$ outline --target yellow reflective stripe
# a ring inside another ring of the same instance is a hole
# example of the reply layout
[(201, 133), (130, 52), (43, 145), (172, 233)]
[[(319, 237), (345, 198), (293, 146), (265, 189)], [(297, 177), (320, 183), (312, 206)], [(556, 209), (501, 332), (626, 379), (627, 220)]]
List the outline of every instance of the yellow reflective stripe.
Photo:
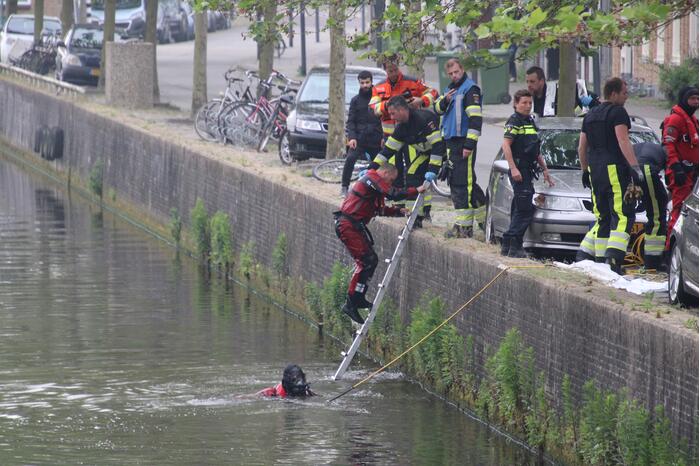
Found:
[(438, 142), (442, 139), (442, 136), (439, 130), (436, 130), (428, 135), (426, 138), (427, 142), (432, 145)]
[(521, 134), (537, 134), (537, 131), (533, 128), (525, 128), (523, 133)]
[(477, 136), (477, 137), (481, 135), (481, 131), (476, 129), (470, 129), (472, 128), (468, 129), (468, 134), (473, 134)]
[(474, 140), (474, 141), (478, 141), (479, 137), (478, 135), (472, 134), (468, 134), (467, 137), (467, 139)]
[(395, 128), (395, 124), (393, 123), (388, 123), (384, 121), (382, 121), (382, 125), (383, 133), (386, 134), (391, 134), (393, 133)]
[(466, 114), (470, 117), (478, 117), (482, 116), (481, 110), (481, 106), (479, 105), (470, 105), (472, 106), (467, 106), (465, 110)]
[(440, 108), (441, 103), (444, 98), (445, 98), (444, 95), (442, 95), (438, 97), (438, 98), (434, 103), (434, 109), (437, 114), (441, 115), (444, 113)]
[[(622, 204), (623, 202), (623, 195), (622, 191), (623, 187), (621, 186), (618, 178), (616, 165), (608, 165), (608, 174), (613, 193), (613, 208), (618, 217), (617, 227), (611, 231), (611, 237), (613, 232), (626, 232), (627, 228), (627, 218), (623, 212)], [(624, 249), (626, 252), (626, 243)], [(628, 239), (629, 235), (627, 235)]]
[(426, 155), (419, 155), (411, 164), (407, 172), (409, 174), (415, 174), (417, 170), (423, 163), (427, 161), (429, 157)]
[(653, 215), (648, 215), (650, 213), (647, 208), (648, 221), (652, 226), (651, 232), (657, 236), (661, 234), (661, 223), (656, 221), (655, 217), (659, 215), (660, 211), (654, 190), (653, 181), (651, 170), (649, 165), (643, 165), (648, 196), (651, 201), (653, 211)]
[(389, 164), (396, 166), (396, 156), (394, 155), (390, 157), (388, 161)]
[(595, 237), (594, 239), (595, 234), (592, 228), (586, 234), (579, 247), (583, 251), (591, 256), (595, 256)]
[(474, 220), (479, 223), (483, 223), (485, 219), (485, 206), (481, 206), (475, 209), (474, 210)]
[(390, 149), (396, 151), (400, 150), (404, 143), (392, 137), (390, 137), (385, 141), (385, 146)]
[(607, 242), (607, 249), (617, 249), (623, 251), (627, 251), (627, 246), (629, 242), (629, 235), (625, 233), (621, 233), (616, 231), (611, 231), (610, 236)]
[(374, 162), (380, 165), (382, 165), (387, 162), (387, 158), (383, 155), (380, 153), (378, 153), (375, 157), (373, 161)]
[(433, 105), (435, 99), (432, 93), (432, 89), (428, 88), (424, 92), (421, 97), (428, 100), (426, 107)]
[(409, 161), (412, 162), (416, 158), (417, 154), (416, 147), (413, 145), (409, 145), (408, 148)]
[(430, 165), (434, 165), (441, 166), (442, 164), (443, 157), (441, 155), (435, 154), (431, 154), (430, 157)]

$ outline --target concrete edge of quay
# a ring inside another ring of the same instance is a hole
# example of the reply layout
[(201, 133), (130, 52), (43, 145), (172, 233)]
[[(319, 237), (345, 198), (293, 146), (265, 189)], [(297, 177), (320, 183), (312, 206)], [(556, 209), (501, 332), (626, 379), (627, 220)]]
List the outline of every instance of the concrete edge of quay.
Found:
[[(236, 251), (248, 241), (255, 241), (258, 261), (270, 263), (273, 245), (282, 231), (287, 235), (289, 247), (289, 275), (316, 283), (328, 276), (335, 261), (349, 264), (349, 257), (333, 231), (331, 212), (337, 209), (337, 198), (332, 199), (329, 188), (308, 189), (308, 177), (291, 173), (267, 172), (263, 164), (253, 160), (253, 154), (207, 145), (185, 143), (177, 131), (138, 117), (129, 112), (101, 107), (89, 101), (57, 97), (9, 80), (0, 80), (0, 142), (13, 147), (25, 163), (53, 173), (62, 180), (87, 180), (97, 161), (103, 161), (104, 192), (112, 191), (116, 207), (166, 231), (172, 207), (179, 211), (186, 229), (189, 224), (189, 213), (198, 197), (203, 199), (209, 212), (222, 211), (230, 215)], [(644, 298), (598, 285), (583, 275), (557, 269), (510, 270), (469, 309), (452, 321), (463, 335), (473, 335), (477, 362), (482, 373), (488, 349), (496, 348), (508, 330), (517, 326), (526, 345), (533, 347), (538, 370), (544, 371), (547, 392), (560, 401), (562, 377), (568, 374), (576, 397), (587, 380), (594, 379), (601, 388), (617, 391), (626, 388), (651, 411), (658, 403), (664, 406), (675, 436), (689, 441), (693, 451), (697, 451), (698, 419), (698, 334), (682, 325), (691, 315), (686, 312), (660, 304), (661, 316), (639, 310)], [(404, 323), (410, 320), (409, 312), (426, 293), (443, 298), (449, 310), (456, 309), (499, 272), (499, 264), (504, 261), (493, 248), (473, 240), (444, 241), (435, 229), (413, 233), (388, 294), (399, 306)], [(64, 130), (64, 157), (48, 162), (33, 152), (36, 128), (44, 124)], [(397, 220), (383, 219), (371, 224), (379, 257), (389, 257), (402, 225)], [(231, 157), (214, 156), (208, 149), (219, 154), (224, 149)], [(507, 260), (507, 264), (525, 264), (523, 260)], [(381, 264), (376, 276), (380, 278), (384, 270)]]

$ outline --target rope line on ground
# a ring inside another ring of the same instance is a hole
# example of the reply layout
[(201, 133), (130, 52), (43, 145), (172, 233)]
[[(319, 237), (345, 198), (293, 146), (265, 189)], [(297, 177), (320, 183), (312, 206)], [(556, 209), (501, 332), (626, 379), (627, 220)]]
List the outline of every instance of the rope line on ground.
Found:
[(417, 342), (383, 366), (352, 386), (348, 389), (336, 396), (328, 400), (328, 403), (333, 402), (363, 384), (370, 380), (394, 364), (429, 338), (470, 305), (502, 276), (507, 270), (512, 269), (541, 268), (549, 266), (547, 263), (542, 265), (512, 266), (506, 266), (497, 274), (473, 296), (446, 319), (423, 337)]

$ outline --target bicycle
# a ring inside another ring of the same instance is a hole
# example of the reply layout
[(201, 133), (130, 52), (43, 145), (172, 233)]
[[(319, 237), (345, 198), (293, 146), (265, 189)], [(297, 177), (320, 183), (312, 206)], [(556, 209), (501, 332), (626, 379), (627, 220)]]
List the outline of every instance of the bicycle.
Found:
[[(327, 183), (341, 183), (347, 152), (343, 158), (326, 160), (316, 165), (312, 170), (312, 176), (318, 180)], [(356, 181), (359, 177), (359, 173), (364, 170), (368, 169), (371, 162), (371, 157), (369, 153), (365, 152), (364, 155), (364, 160), (358, 159), (356, 162), (351, 175), (350, 181)]]
[(246, 87), (243, 91), (233, 88), (237, 83), (241, 83), (245, 80), (232, 76), (235, 70), (229, 69), (224, 75), (227, 82), (227, 86), (223, 93), (222, 97), (212, 99), (201, 107), (197, 112), (194, 122), (194, 128), (197, 134), (203, 139), (212, 142), (222, 141), (223, 136), (219, 126), (219, 120), (222, 113), (226, 106), (233, 103), (240, 102), (251, 102), (255, 100), (250, 89), (252, 84), (253, 79), (257, 79), (257, 73), (253, 71), (246, 71), (245, 73), (248, 83)]

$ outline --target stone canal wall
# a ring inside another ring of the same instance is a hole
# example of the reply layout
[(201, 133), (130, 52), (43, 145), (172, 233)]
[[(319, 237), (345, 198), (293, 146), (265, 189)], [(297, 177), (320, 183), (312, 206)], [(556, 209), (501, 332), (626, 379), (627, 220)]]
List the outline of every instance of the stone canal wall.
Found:
[[(0, 80), (0, 139), (20, 149), (29, 163), (53, 170), (61, 176), (86, 180), (98, 160), (104, 162), (104, 186), (134, 210), (165, 226), (170, 220), (170, 208), (177, 208), (187, 226), (190, 210), (200, 196), (211, 214), (218, 209), (231, 215), (235, 247), (255, 240), (258, 259), (269, 264), (272, 247), (281, 231), (288, 235), (290, 275), (318, 283), (329, 275), (334, 261), (349, 261), (333, 230), (330, 213), (337, 208), (337, 199), (303, 191), (304, 183), (281, 182), (245, 167), (223, 162), (127, 122), (118, 116), (90, 110), (89, 106), (38, 92), (14, 83)], [(681, 324), (690, 315), (675, 311), (658, 319), (654, 312), (633, 311), (624, 301), (639, 299), (607, 289), (600, 290), (584, 278), (562, 279), (563, 271), (511, 270), (453, 322), (464, 335), (471, 335), (483, 370), (485, 348), (496, 348), (509, 328), (519, 328), (527, 345), (533, 347), (538, 369), (545, 371), (548, 394), (559, 397), (563, 375), (568, 374), (577, 393), (586, 380), (595, 379), (600, 387), (615, 391), (627, 387), (632, 395), (651, 408), (663, 403), (676, 435), (696, 443), (698, 426), (698, 335)], [(448, 243), (422, 230), (412, 236), (390, 290), (406, 321), (408, 312), (426, 292), (442, 297), (450, 309), (456, 309), (499, 272), (500, 256), (467, 240)], [(36, 128), (41, 125), (58, 126), (65, 131), (64, 157), (48, 163), (32, 152)], [(372, 225), (380, 257), (389, 256), (401, 226), (398, 222), (382, 220)]]

